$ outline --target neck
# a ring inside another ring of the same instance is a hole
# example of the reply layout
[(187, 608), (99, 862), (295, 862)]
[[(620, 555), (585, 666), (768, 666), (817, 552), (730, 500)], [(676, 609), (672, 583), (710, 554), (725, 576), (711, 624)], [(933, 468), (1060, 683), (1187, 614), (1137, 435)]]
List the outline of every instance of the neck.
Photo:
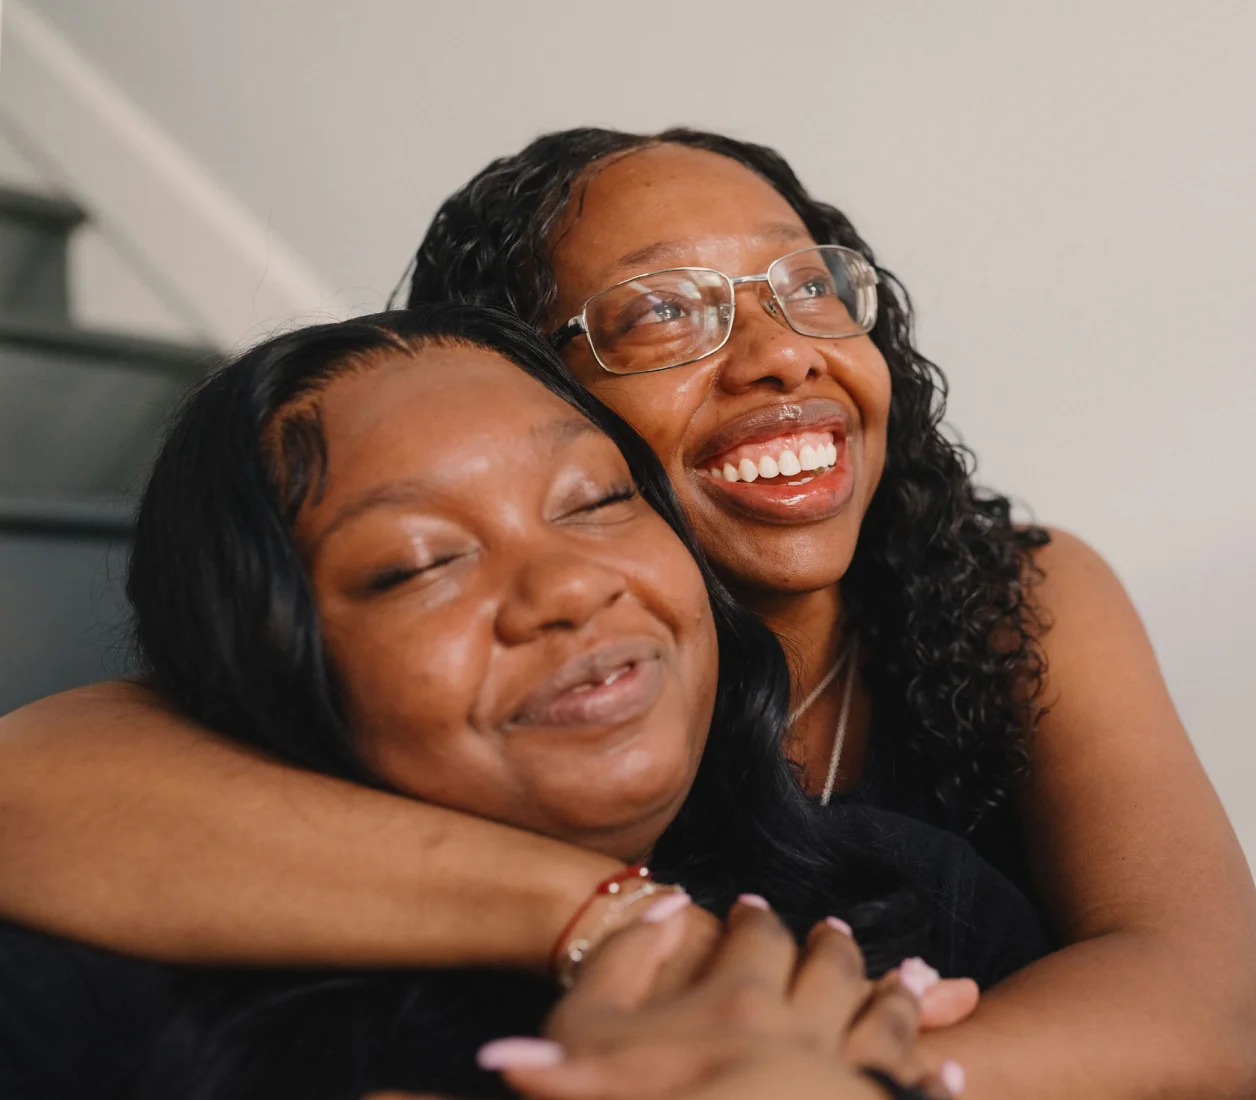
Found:
[(741, 602), (754, 611), (782, 642), (790, 665), (796, 704), (825, 675), (842, 650), (841, 626), (842, 599), (839, 586), (835, 584), (826, 588), (807, 592), (789, 593), (742, 590), (736, 593)]

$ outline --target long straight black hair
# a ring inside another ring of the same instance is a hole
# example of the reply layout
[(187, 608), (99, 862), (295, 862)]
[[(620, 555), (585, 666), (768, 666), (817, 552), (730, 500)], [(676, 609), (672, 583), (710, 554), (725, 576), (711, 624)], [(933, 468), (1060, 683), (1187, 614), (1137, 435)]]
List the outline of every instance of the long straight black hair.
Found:
[(448, 302), (303, 329), (263, 343), (207, 379), (186, 401), (152, 470), (139, 510), (127, 585), (137, 641), (147, 675), (156, 688), (194, 719), (287, 762), (384, 789), (387, 785), (358, 754), (338, 700), (335, 671), (326, 661), (315, 599), (289, 530), (302, 502), (325, 475), (326, 450), (317, 413), (276, 414), (337, 376), (389, 351), (413, 354), (427, 344), (464, 344), (495, 352), (517, 365), (588, 418), (620, 447), (641, 495), (669, 524), (699, 563), (712, 605), (719, 643), (720, 671), (711, 734), (692, 793), (655, 857), (688, 882), (699, 866), (709, 870), (691, 883), (716, 910), (731, 902), (733, 887), (716, 869), (735, 867), (740, 890), (753, 880), (788, 914), (817, 890), (832, 891), (834, 856), (781, 748), (789, 692), (788, 671), (775, 636), (733, 598), (711, 571), (685, 520), (658, 459), (632, 428), (578, 385), (552, 350), (524, 322), (505, 312)]
[[(765, 894), (796, 931), (831, 911), (845, 916), (855, 927), (873, 972), (890, 966), (925, 942), (913, 894), (880, 859), (844, 845), (808, 803), (781, 749), (789, 691), (787, 667), (774, 635), (730, 596), (710, 570), (687, 527), (659, 461), (633, 430), (574, 381), (555, 354), (524, 322), (507, 313), (466, 305), (438, 304), (308, 328), (271, 339), (206, 379), (185, 402), (154, 466), (139, 511), (128, 580), (137, 640), (149, 681), (187, 715), (249, 746), (304, 768), (387, 789), (358, 753), (339, 702), (335, 674), (324, 653), (315, 598), (289, 530), (301, 503), (326, 475), (326, 449), (315, 402), (289, 408), (347, 370), (364, 369), (385, 353), (415, 354), (434, 344), (475, 346), (505, 356), (584, 415), (620, 447), (641, 495), (672, 527), (702, 568), (717, 627), (720, 671), (710, 739), (691, 793), (653, 855), (656, 874), (686, 885), (698, 901), (721, 915), (743, 889)], [(384, 1011), (384, 1031), (421, 1001), (431, 1033), (447, 1035), (453, 1018), (465, 1022), (464, 1032), (495, 1025), (490, 1005), (526, 1004), (523, 1018), (536, 1028), (553, 990), (505, 997), (515, 978), (443, 973), (393, 980), (343, 975), (212, 975), (198, 980), (191, 1011), (166, 1049), (180, 1052), (157, 1072), (154, 1094), (177, 1088), (197, 1097), (233, 1096), (243, 1080), (248, 1095), (304, 1095), (275, 1068), (295, 1043), (306, 1053), (313, 1096), (341, 1071), (354, 1089), (368, 1082), (340, 1062), (379, 1059), (380, 1036), (360, 1023)], [(329, 1031), (362, 1039), (348, 1054), (300, 1044)]]

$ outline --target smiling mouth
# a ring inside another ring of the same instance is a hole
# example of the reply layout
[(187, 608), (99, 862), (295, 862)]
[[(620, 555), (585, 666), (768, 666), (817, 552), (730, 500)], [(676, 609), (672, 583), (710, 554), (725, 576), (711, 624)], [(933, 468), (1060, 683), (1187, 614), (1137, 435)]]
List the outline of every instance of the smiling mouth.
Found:
[(821, 522), (841, 514), (855, 497), (858, 446), (849, 434), (849, 420), (815, 416), (779, 417), (774, 424), (762, 412), (754, 416), (759, 422), (753, 435), (743, 429), (751, 425), (751, 417), (743, 421), (739, 440), (726, 429), (724, 449), (710, 452), (693, 467), (699, 486), (716, 504), (757, 522), (790, 526)]
[(702, 468), (709, 477), (731, 483), (753, 483), (761, 479), (765, 484), (804, 486), (837, 465), (839, 457), (838, 433), (827, 430), (789, 432), (764, 441), (734, 447), (705, 461)]
[(532, 691), (512, 718), (510, 726), (546, 727), (563, 726), (611, 726), (624, 724), (648, 712), (661, 693), (663, 648), (653, 639), (635, 638), (605, 644), (571, 659)]

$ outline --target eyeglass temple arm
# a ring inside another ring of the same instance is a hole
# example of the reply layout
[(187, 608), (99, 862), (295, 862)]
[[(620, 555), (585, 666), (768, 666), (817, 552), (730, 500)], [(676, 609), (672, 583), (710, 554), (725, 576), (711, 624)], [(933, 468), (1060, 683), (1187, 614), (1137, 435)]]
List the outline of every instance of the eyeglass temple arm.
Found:
[(582, 317), (578, 316), (571, 319), (555, 331), (550, 337), (550, 341), (555, 350), (560, 350), (582, 333), (587, 331)]

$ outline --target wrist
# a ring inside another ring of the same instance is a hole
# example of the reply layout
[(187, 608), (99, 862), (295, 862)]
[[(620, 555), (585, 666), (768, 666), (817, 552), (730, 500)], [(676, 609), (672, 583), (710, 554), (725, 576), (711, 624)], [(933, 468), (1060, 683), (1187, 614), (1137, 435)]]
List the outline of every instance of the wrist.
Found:
[(533, 939), (529, 946), (528, 968), (550, 975), (554, 947), (576, 913), (594, 895), (600, 884), (628, 868), (622, 861), (593, 852), (581, 851), (582, 859), (572, 860), (538, 885), (544, 896), (537, 910), (539, 919)]
[(682, 887), (656, 883), (645, 865), (633, 865), (619, 869), (601, 881), (574, 911), (554, 942), (550, 956), (550, 971), (560, 985), (568, 989), (574, 984), (577, 972), (585, 960), (606, 938), (639, 919), (651, 919), (649, 913), (665, 896), (673, 899), (665, 908), (684, 907), (690, 900)]

